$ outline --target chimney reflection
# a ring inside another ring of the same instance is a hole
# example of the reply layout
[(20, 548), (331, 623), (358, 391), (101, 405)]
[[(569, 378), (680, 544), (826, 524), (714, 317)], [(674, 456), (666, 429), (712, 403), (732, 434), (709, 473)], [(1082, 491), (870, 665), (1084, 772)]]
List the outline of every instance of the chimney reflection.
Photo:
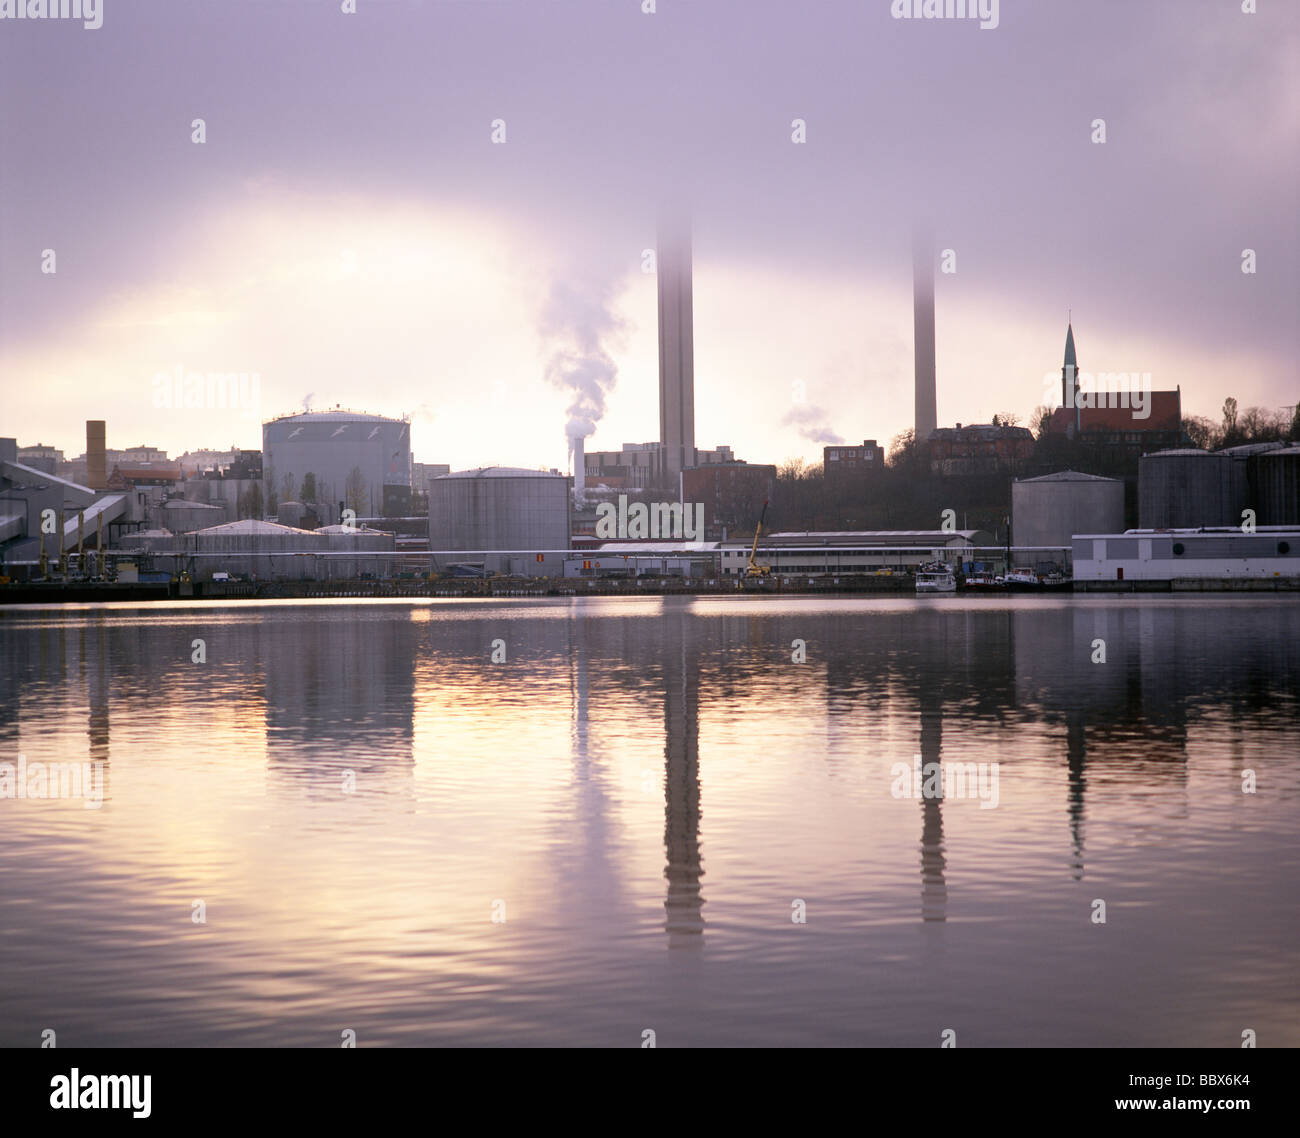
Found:
[(926, 777), (933, 764), (939, 764), (942, 741), (942, 698), (940, 688), (926, 679), (923, 671), (918, 696), (920, 711), (920, 745), (922, 780), (921, 807), (922, 811), (921, 854), (921, 908), (923, 922), (946, 922), (947, 889), (946, 884), (946, 861), (944, 852), (942, 810), (943, 779), (939, 778), (932, 798), (925, 793)]
[(87, 724), (89, 761), (102, 762), (109, 760), (110, 732), (108, 657), (110, 648), (106, 642), (107, 636), (98, 624), (88, 622), (81, 630), (80, 644), (82, 673), (86, 686), (88, 710)]
[(693, 649), (689, 648), (685, 625), (688, 608), (664, 621), (665, 637), (663, 656), (665, 735), (665, 772), (666, 923), (670, 948), (701, 945), (704, 928), (700, 845), (699, 722), (699, 660)]
[(1085, 799), (1086, 789), (1086, 731), (1083, 713), (1076, 710), (1069, 713), (1067, 720), (1067, 762), (1068, 778), (1067, 809), (1072, 840), (1072, 878), (1077, 881), (1082, 879), (1083, 873)]

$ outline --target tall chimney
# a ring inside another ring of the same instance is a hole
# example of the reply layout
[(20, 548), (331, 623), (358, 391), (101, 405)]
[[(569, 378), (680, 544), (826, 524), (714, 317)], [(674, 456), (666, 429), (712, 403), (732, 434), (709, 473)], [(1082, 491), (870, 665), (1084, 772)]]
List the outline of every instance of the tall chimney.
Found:
[(913, 252), (914, 298), (915, 432), (915, 442), (923, 445), (937, 426), (934, 293), (934, 252), (932, 236), (927, 226), (919, 223), (914, 229)]
[(585, 502), (585, 439), (579, 435), (571, 438), (573, 473), (573, 497), (575, 505), (582, 506)]
[(88, 488), (95, 490), (105, 490), (107, 481), (105, 440), (106, 436), (106, 422), (102, 420), (87, 420), (86, 425), (86, 454), (87, 462), (86, 475)]
[(665, 487), (677, 487), (682, 469), (695, 465), (697, 460), (694, 429), (692, 259), (690, 222), (685, 212), (666, 210), (660, 213), (656, 253), (658, 306), (660, 385), (660, 484)]

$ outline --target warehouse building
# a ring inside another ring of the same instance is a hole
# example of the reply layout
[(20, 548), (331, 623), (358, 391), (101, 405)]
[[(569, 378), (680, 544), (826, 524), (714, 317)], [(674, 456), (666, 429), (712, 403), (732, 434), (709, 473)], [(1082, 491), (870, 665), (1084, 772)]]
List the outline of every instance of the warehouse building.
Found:
[(1259, 527), (1254, 533), (1245, 533), (1238, 527), (1162, 530), (1137, 529), (1120, 533), (1076, 535), (1073, 541), (1075, 583), (1127, 581), (1227, 582), (1237, 580), (1274, 581), (1300, 581), (1300, 526)]
[[(931, 561), (944, 561), (954, 566), (965, 565), (978, 560), (977, 551), (993, 546), (993, 535), (983, 530), (901, 530), (881, 531), (781, 532), (761, 535), (755, 560), (771, 567), (772, 573), (793, 575), (874, 573), (884, 570), (904, 572)], [(728, 575), (743, 574), (747, 568), (752, 542), (721, 542), (720, 560), (722, 572)]]

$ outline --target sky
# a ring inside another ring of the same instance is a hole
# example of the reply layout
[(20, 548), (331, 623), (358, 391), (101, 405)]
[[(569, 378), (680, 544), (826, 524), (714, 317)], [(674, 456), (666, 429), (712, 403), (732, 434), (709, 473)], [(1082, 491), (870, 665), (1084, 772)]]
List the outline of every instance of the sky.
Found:
[[(353, 14), (338, 0), (101, 0), (101, 27), (60, 19), (0, 19), (0, 434), (82, 454), (86, 418), (106, 419), (108, 447), (261, 447), (260, 421), (310, 405), (410, 416), (416, 461), (567, 468), (565, 428), (577, 399), (556, 359), (606, 360), (587, 451), (658, 438), (656, 288), (644, 262), (665, 202), (688, 208), (694, 236), (696, 442), (756, 463), (820, 457), (824, 441), (888, 440), (912, 424), (911, 226), (923, 219), (954, 270), (935, 281), (939, 424), (1016, 413), (1023, 422), (1057, 390), (1067, 319), (1073, 319), (1081, 372), (1149, 373), (1153, 388), (1182, 387), (1184, 413), (1219, 419), (1224, 397), (1276, 410), (1299, 399), (1300, 4), (1234, 0), (1000, 0), (995, 28), (971, 19), (895, 19), (889, 0), (357, 0)], [(239, 405), (168, 406), (164, 375), (255, 375)]]

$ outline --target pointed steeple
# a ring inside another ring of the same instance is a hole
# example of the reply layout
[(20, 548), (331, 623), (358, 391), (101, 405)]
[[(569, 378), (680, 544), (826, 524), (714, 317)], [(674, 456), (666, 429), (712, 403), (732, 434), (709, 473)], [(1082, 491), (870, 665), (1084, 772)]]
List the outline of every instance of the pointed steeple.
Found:
[(1062, 372), (1062, 408), (1074, 408), (1074, 435), (1081, 429), (1080, 412), (1076, 396), (1078, 377), (1077, 359), (1072, 327), (1072, 319), (1067, 326), (1067, 334)]

